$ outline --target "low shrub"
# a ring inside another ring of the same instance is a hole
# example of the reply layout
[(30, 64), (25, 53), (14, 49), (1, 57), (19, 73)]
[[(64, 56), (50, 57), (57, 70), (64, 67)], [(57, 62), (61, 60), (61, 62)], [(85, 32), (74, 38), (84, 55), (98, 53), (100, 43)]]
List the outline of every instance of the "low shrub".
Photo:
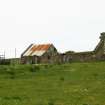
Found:
[(54, 102), (50, 101), (49, 103), (48, 101), (48, 105), (54, 105)]
[(15, 74), (15, 68), (12, 66), (10, 66), (7, 70), (6, 72), (9, 74), (11, 79), (14, 79), (16, 75), (15, 76), (16, 72)]
[(64, 77), (60, 77), (60, 80), (63, 81), (65, 80)]
[(7, 67), (3, 65), (1, 65), (0, 68), (0, 73), (6, 73), (7, 69)]
[(21, 102), (21, 97), (17, 96), (15, 96), (13, 97), (11, 98), (15, 100), (20, 100)]
[(98, 76), (98, 73), (94, 73), (93, 76), (96, 77)]
[(32, 72), (36, 72), (40, 70), (40, 67), (36, 65), (32, 65), (30, 68), (31, 73)]

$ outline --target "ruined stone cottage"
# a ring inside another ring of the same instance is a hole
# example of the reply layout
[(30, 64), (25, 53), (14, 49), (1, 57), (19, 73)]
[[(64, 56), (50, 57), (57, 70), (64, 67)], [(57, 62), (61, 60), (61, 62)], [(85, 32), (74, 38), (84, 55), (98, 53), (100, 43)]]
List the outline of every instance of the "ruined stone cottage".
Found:
[(64, 54), (67, 60), (69, 57), (72, 62), (75, 61), (73, 62), (78, 61), (82, 62), (89, 61), (100, 61), (105, 60), (105, 32), (103, 32), (102, 34), (101, 32), (100, 41), (96, 47), (93, 51), (83, 52), (74, 52), (70, 53), (72, 52), (69, 53), (69, 51)]
[(37, 44), (32, 44), (22, 53), (21, 58), (21, 63), (24, 64), (32, 64), (47, 63), (54, 63), (54, 60), (53, 60), (55, 56), (59, 55), (58, 54), (57, 50), (54, 46), (53, 44), (43, 44), (35, 45)]

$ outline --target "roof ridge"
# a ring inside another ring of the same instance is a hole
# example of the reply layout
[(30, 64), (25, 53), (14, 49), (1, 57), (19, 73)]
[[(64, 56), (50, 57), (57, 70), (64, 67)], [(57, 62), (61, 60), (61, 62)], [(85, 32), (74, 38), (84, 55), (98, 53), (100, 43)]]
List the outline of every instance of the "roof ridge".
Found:
[(54, 45), (52, 43), (40, 44), (35, 44), (35, 43), (32, 45)]

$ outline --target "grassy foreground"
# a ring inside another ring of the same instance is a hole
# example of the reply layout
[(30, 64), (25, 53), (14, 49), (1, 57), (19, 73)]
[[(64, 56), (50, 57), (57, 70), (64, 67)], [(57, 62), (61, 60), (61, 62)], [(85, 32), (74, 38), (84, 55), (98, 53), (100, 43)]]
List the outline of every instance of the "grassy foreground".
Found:
[(5, 66), (0, 66), (0, 105), (105, 105), (105, 62), (98, 62), (94, 63), (75, 63), (59, 65), (36, 65), (38, 66), (32, 65), (25, 65)]

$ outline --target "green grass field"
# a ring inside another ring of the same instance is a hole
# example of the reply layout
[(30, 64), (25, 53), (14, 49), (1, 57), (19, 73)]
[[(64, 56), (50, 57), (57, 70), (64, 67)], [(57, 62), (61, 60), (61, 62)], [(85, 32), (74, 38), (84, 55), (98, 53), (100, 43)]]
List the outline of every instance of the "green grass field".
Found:
[(4, 66), (0, 66), (0, 105), (105, 105), (105, 62), (97, 62), (95, 63), (75, 63), (59, 65), (26, 65)]

